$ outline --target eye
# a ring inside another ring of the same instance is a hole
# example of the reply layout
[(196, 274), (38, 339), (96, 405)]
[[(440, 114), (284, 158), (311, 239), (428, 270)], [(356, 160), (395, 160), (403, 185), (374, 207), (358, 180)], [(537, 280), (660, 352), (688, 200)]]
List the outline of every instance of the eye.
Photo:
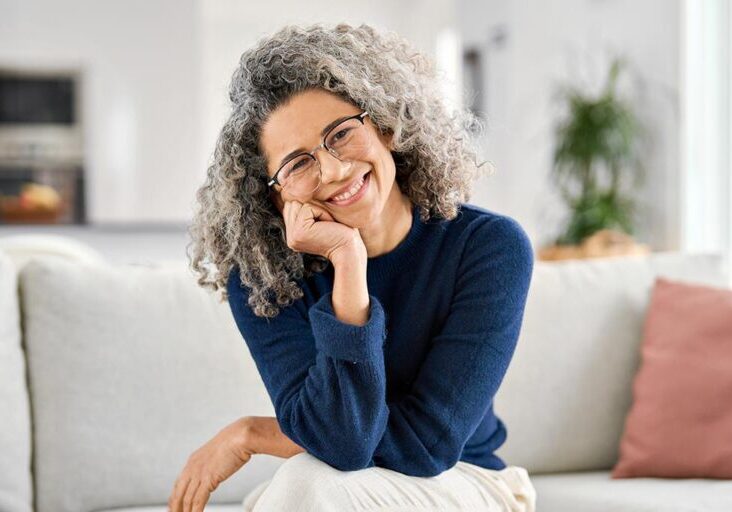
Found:
[(344, 128), (336, 133), (334, 136), (335, 138), (339, 138), (339, 135), (344, 136), (349, 130), (349, 128)]
[(331, 144), (333, 144), (337, 143), (348, 135), (348, 133), (351, 129), (350, 127), (346, 127), (346, 128), (341, 129), (334, 133), (331, 137)]
[(287, 180), (290, 175), (299, 175), (307, 172), (311, 165), (314, 161), (309, 157), (305, 155), (301, 155), (289, 161), (283, 168), (281, 178), (283, 182)]

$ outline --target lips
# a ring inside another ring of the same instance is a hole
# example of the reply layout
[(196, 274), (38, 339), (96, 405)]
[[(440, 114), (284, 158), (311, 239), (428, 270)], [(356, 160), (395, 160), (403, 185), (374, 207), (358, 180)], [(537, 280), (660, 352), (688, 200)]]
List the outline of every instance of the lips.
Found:
[(361, 178), (365, 177), (372, 170), (370, 170), (359, 176), (353, 180), (347, 185), (343, 187), (331, 195), (327, 200), (331, 200), (336, 196), (346, 192), (352, 188), (354, 184), (358, 182)]

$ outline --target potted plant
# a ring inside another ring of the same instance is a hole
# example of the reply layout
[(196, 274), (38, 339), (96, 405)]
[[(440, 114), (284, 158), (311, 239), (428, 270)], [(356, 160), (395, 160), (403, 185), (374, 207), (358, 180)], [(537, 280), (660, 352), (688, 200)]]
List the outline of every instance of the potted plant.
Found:
[(554, 246), (543, 249), (538, 256), (542, 259), (557, 259), (648, 252), (648, 247), (634, 243), (633, 237), (636, 208), (634, 200), (626, 193), (624, 187), (630, 177), (634, 186), (640, 183), (643, 171), (639, 157), (638, 140), (643, 130), (633, 111), (616, 93), (616, 82), (623, 65), (622, 61), (617, 58), (612, 61), (604, 88), (596, 99), (572, 86), (563, 86), (558, 91), (558, 96), (568, 106), (568, 116), (556, 126), (556, 140), (551, 177), (569, 211), (569, 218), (561, 233), (554, 241)]

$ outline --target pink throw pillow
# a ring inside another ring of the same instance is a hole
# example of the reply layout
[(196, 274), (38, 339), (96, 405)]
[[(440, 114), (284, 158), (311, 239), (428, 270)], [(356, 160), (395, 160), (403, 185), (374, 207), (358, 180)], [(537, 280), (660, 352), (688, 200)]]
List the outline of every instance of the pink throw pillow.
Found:
[(678, 478), (709, 478), (732, 479), (732, 290), (675, 281), (657, 276), (644, 323), (640, 366), (633, 383), (633, 402), (625, 421), (625, 426), (619, 449), (619, 458), (611, 473), (612, 478), (645, 477)]

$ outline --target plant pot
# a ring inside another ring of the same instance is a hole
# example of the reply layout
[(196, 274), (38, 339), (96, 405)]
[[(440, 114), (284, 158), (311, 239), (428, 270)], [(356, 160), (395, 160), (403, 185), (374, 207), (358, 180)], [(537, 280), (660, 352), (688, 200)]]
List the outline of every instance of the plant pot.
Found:
[(537, 252), (537, 259), (544, 261), (550, 261), (572, 259), (582, 259), (649, 254), (651, 251), (649, 245), (637, 243), (629, 234), (614, 230), (603, 229), (584, 239), (580, 245), (555, 245), (542, 248)]

